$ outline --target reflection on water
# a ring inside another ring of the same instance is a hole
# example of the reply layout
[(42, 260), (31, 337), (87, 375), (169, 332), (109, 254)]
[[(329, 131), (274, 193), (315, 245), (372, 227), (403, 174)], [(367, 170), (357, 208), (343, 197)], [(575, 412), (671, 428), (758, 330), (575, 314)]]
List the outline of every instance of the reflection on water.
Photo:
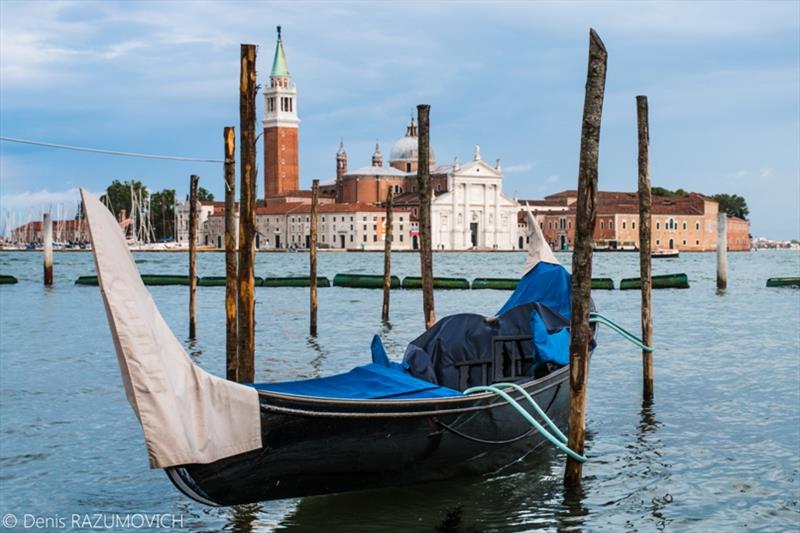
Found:
[[(90, 253), (56, 254), (55, 287), (43, 290), (39, 253), (0, 253), (0, 273), (16, 276), (21, 282), (0, 289), (0, 511), (45, 515), (102, 512), (179, 513), (192, 531), (497, 531), (654, 530), (695, 531), (760, 529), (774, 531), (796, 529), (800, 516), (800, 369), (800, 291), (764, 287), (766, 277), (800, 275), (800, 252), (729, 254), (729, 284), (725, 294), (715, 295), (715, 254), (687, 254), (679, 259), (653, 265), (656, 274), (687, 272), (692, 289), (653, 291), (656, 403), (641, 404), (641, 353), (606, 330), (591, 362), (584, 483), (579, 490), (566, 492), (562, 484), (564, 456), (546, 447), (494, 474), (422, 485), (288, 500), (227, 508), (208, 508), (192, 502), (176, 491), (161, 470), (148, 470), (141, 428), (126, 401), (98, 287), (74, 286), (75, 277), (94, 273)], [(329, 375), (369, 361), (371, 336), (380, 334), (391, 359), (400, 360), (408, 342), (424, 331), (420, 291), (392, 291), (391, 322), (381, 322), (381, 290), (325, 288), (319, 290), (319, 337), (308, 337), (308, 290), (299, 288), (259, 288), (256, 293), (256, 380), (271, 381)], [(161, 313), (193, 359), (214, 375), (225, 376), (224, 287), (199, 287), (197, 293), (198, 339), (187, 341), (187, 287), (150, 287)], [(518, 253), (444, 254), (433, 257), (436, 276), (510, 277), (518, 274), (525, 256)], [(462, 312), (494, 313), (509, 295), (502, 291), (437, 291), (437, 317)], [(604, 291), (593, 294), (598, 308), (631, 331), (639, 329), (639, 298), (637, 291)], [(319, 258), (320, 276), (351, 271), (381, 273), (383, 254), (321, 254)], [(306, 254), (258, 254), (257, 276), (301, 275), (308, 271)], [(595, 277), (637, 277), (638, 254), (597, 254), (593, 268)], [(144, 274), (185, 273), (185, 254), (135, 254)], [(198, 275), (224, 274), (224, 254), (199, 254)], [(416, 254), (397, 254), (392, 265), (399, 276), (418, 275), (419, 262)], [(569, 255), (559, 254), (559, 260), (569, 266)]]

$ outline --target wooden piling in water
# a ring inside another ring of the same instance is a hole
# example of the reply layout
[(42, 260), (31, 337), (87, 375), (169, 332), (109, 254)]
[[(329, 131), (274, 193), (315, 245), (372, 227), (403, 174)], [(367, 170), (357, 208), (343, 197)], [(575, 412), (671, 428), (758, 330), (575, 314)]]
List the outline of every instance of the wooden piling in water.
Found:
[[(649, 130), (648, 103), (647, 96), (636, 96), (637, 108), (638, 138), (638, 186), (639, 208), (639, 240), (641, 292), (641, 308), (642, 340), (645, 345), (652, 346), (652, 326), (651, 301), (652, 297), (651, 240), (651, 209), (652, 205), (651, 184), (651, 178), (649, 172)], [(643, 394), (643, 399), (647, 401), (652, 400), (654, 392), (654, 376), (652, 352), (642, 350)]]
[(387, 190), (386, 205), (386, 214), (384, 227), (385, 231), (384, 264), (384, 272), (383, 299), (381, 319), (385, 322), (389, 320), (390, 297), (391, 289), (391, 251), (393, 236), (393, 197), (391, 188)]
[(255, 378), (254, 358), (255, 303), (254, 299), (255, 279), (254, 275), (256, 226), (255, 221), (256, 193), (256, 136), (255, 132), (256, 116), (256, 46), (251, 44), (241, 44), (240, 81), (240, 158), (241, 162), (240, 195), (238, 278), (237, 309), (238, 327), (238, 381), (243, 382), (253, 382)]
[(419, 226), (420, 254), (423, 300), (423, 309), (426, 329), (432, 327), (436, 321), (434, 301), (431, 230), (431, 186), (429, 157), (430, 141), (430, 126), (429, 119), (430, 105), (421, 104), (417, 106), (418, 114), (418, 164), (417, 175), (419, 198)]
[(198, 203), (197, 196), (198, 190), (199, 176), (195, 175), (191, 175), (190, 180), (190, 189), (189, 200), (190, 204), (189, 215), (189, 339), (196, 339), (196, 290), (197, 286), (196, 259), (197, 221), (198, 213), (197, 207)]
[(51, 216), (49, 213), (44, 213), (42, 220), (43, 261), (43, 284), (48, 287), (53, 285), (53, 226)]
[[(589, 323), (592, 261), (592, 242), (595, 229), (600, 131), (607, 62), (607, 52), (602, 41), (596, 32), (590, 29), (588, 68), (582, 125), (574, 253), (573, 251), (570, 358), (569, 448), (582, 455), (584, 451), (586, 398), (588, 383), (589, 344), (592, 337), (592, 332)], [(564, 483), (570, 488), (581, 483), (582, 464), (568, 455), (565, 471)]]
[(310, 288), (310, 325), (309, 329), (310, 335), (317, 336), (317, 313), (318, 305), (317, 282), (317, 257), (318, 207), (319, 185), (319, 179), (313, 179), (312, 184), (311, 213), (310, 228), (310, 245), (309, 252), (310, 272), (309, 276)]
[(238, 382), (238, 360), (237, 351), (238, 347), (237, 330), (237, 286), (236, 227), (236, 212), (235, 192), (236, 188), (235, 165), (235, 129), (231, 127), (224, 127), (224, 144), (225, 216), (225, 252), (226, 274), (225, 286), (226, 334), (226, 379)]
[(727, 214), (723, 211), (719, 211), (717, 217), (717, 290), (721, 291), (727, 289)]

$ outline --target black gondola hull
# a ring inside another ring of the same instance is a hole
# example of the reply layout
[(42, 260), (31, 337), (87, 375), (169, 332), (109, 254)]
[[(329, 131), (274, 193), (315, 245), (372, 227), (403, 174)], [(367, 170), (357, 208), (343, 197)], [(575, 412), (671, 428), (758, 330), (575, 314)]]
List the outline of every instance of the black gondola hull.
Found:
[[(347, 401), (306, 398), (260, 392), (263, 448), (207, 464), (193, 464), (166, 469), (170, 479), (187, 495), (205, 504), (230, 505), (277, 499), (419, 483), (492, 472), (523, 457), (544, 443), (545, 439), (509, 404), (492, 394), (432, 400), (388, 401)], [(521, 384), (562, 431), (566, 431), (569, 375), (566, 367), (541, 379)], [(514, 396), (529, 412), (533, 412), (521, 394)]]

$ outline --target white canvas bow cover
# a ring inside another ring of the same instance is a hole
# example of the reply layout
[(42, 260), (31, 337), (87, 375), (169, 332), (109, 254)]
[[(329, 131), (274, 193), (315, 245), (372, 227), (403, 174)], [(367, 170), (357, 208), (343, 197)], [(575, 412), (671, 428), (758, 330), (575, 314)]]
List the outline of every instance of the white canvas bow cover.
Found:
[(194, 463), (207, 463), (262, 447), (258, 390), (219, 378), (206, 372), (193, 363), (160, 314), (150, 294), (144, 285), (119, 225), (110, 211), (96, 198), (82, 189), (81, 193), (87, 218), (98, 279), (115, 347), (127, 398), (140, 421), (145, 436), (150, 468), (159, 468)]
[(556, 264), (560, 264), (554, 255), (550, 247), (546, 241), (539, 225), (532, 213), (529, 206), (526, 203), (526, 208), (528, 220), (529, 251), (526, 260), (523, 276), (532, 270), (535, 266), (541, 262)]

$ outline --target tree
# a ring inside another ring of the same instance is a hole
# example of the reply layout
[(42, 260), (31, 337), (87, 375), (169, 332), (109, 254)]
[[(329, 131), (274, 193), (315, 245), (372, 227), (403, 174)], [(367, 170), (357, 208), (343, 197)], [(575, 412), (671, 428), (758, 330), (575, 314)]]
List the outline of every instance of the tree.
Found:
[(688, 193), (683, 189), (679, 188), (674, 191), (661, 187), (652, 187), (651, 192), (653, 196), (662, 196), (666, 197), (671, 196), (682, 196)]
[(175, 237), (175, 211), (176, 191), (173, 189), (165, 189), (151, 195), (149, 216), (154, 232), (156, 240), (168, 240)]
[(198, 190), (197, 196), (199, 201), (213, 201), (215, 196), (203, 187), (199, 187)]
[(149, 194), (146, 187), (140, 181), (134, 180), (122, 182), (115, 180), (107, 187), (106, 192), (100, 198), (101, 202), (108, 206), (112, 213), (118, 218), (120, 213), (124, 209), (127, 217), (131, 217), (132, 205), (132, 191), (138, 198), (140, 195), (143, 200), (147, 198)]
[(719, 210), (725, 212), (730, 216), (738, 217), (746, 220), (749, 214), (749, 210), (745, 198), (735, 194), (731, 194), (719, 193), (711, 197), (719, 203)]

